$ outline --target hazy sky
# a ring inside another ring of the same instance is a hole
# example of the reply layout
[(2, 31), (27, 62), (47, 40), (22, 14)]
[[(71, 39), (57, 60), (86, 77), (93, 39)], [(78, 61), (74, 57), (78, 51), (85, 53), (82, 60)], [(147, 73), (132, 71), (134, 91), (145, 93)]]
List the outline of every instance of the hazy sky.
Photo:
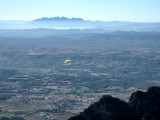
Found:
[(121, 21), (125, 21), (146, 22), (160, 22), (160, 0), (0, 0), (0, 20), (32, 20), (37, 18), (46, 17), (64, 16), (69, 18), (74, 17), (83, 18), (89, 20), (96, 20), (111, 21), (116, 20)]

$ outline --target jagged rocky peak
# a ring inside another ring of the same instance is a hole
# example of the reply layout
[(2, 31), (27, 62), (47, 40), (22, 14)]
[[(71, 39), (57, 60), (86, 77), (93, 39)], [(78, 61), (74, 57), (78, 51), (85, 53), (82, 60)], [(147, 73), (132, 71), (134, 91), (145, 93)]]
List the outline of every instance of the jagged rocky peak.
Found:
[(160, 87), (157, 87), (156, 86), (149, 88), (146, 92), (140, 91), (133, 92), (128, 102), (123, 101), (117, 98), (107, 95), (102, 96), (102, 98), (97, 102), (91, 105), (86, 109), (78, 115), (70, 118), (69, 120), (160, 120)]
[(138, 91), (134, 92), (131, 96), (128, 103), (129, 103), (132, 108), (134, 108), (138, 115), (139, 115), (141, 119), (146, 120), (160, 120), (160, 87), (152, 86), (154, 87), (150, 87), (146, 92)]
[(99, 100), (99, 101), (93, 104), (86, 109), (84, 110), (85, 111), (76, 116), (69, 119), (70, 120), (134, 120), (136, 118), (136, 114), (129, 105), (125, 102), (117, 98), (111, 97), (113, 96), (105, 95)]
[(34, 20), (35, 22), (46, 21), (85, 21), (81, 18), (74, 18), (60, 17), (53, 17), (49, 18), (47, 17), (44, 17)]

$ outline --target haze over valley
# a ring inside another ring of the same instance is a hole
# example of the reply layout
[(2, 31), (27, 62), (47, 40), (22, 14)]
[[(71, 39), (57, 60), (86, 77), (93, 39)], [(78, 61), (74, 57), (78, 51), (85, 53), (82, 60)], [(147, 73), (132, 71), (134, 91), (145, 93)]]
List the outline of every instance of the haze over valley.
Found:
[(93, 0), (16, 0), (0, 0), (0, 120), (160, 120), (160, 53), (160, 0)]
[(160, 27), (160, 23), (158, 22), (139, 22), (121, 21), (102, 21), (96, 20), (98, 21), (85, 20), (81, 18), (76, 18), (58, 17), (52, 17), (50, 18), (44, 17), (30, 21), (26, 21), (6, 20), (0, 21), (0, 29), (37, 29), (41, 28), (50, 29), (101, 29), (109, 31), (147, 31), (158, 31), (159, 33)]
[[(17, 119), (36, 120), (65, 120), (82, 111), (91, 104), (99, 100), (102, 95), (107, 94), (121, 99), (127, 101), (131, 93), (137, 90), (144, 90), (154, 85), (160, 85), (160, 63), (159, 59), (160, 45), (160, 32), (155, 28), (159, 26), (154, 26), (152, 29), (144, 31), (137, 28), (135, 31), (126, 31), (101, 29), (48, 29), (44, 28), (32, 29), (0, 29), (0, 78), (1, 82), (0, 89), (0, 110), (1, 108), (0, 116), (1, 118), (6, 117), (14, 120), (15, 115)], [(79, 22), (84, 21), (81, 19), (73, 19), (73, 24), (78, 21)], [(66, 59), (74, 61), (65, 63)], [(55, 21), (61, 24), (62, 19)], [(115, 22), (115, 26), (121, 22)], [(40, 21), (44, 19), (37, 20), (32, 22)], [(68, 21), (72, 24), (71, 20)], [(45, 24), (47, 24), (45, 19)]]

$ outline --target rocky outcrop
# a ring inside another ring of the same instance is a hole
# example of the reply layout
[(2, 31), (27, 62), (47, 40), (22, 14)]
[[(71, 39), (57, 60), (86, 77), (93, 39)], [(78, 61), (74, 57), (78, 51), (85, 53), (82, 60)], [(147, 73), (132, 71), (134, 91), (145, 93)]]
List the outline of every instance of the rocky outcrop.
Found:
[(160, 120), (160, 87), (150, 87), (146, 92), (138, 91), (134, 92), (131, 96), (128, 102), (125, 102), (117, 98), (112, 97), (108, 95), (104, 95), (99, 101), (93, 104), (86, 109), (81, 113), (80, 114), (69, 119), (70, 120)]
[(100, 102), (97, 102), (91, 105), (88, 109), (84, 110), (84, 112), (80, 113), (81, 114), (69, 119), (70, 120), (134, 120), (134, 119), (136, 116), (136, 114), (129, 105), (125, 102), (120, 100), (121, 99), (114, 98), (108, 95), (104, 95), (99, 101)]
[(160, 120), (160, 87), (152, 87), (148, 89), (147, 92), (138, 91), (133, 93), (130, 98), (129, 101), (130, 106), (136, 111), (139, 117), (143, 120)]

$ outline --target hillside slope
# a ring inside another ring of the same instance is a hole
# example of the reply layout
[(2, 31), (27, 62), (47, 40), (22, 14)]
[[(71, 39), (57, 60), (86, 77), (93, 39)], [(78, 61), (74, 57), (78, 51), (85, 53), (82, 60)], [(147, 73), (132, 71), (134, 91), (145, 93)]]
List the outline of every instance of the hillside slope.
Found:
[(108, 95), (104, 95), (99, 101), (93, 104), (86, 109), (81, 113), (80, 114), (69, 119), (70, 120), (160, 120), (160, 97), (160, 87), (151, 87), (145, 92), (139, 91), (133, 92), (128, 102), (121, 101), (120, 99), (112, 97)]

